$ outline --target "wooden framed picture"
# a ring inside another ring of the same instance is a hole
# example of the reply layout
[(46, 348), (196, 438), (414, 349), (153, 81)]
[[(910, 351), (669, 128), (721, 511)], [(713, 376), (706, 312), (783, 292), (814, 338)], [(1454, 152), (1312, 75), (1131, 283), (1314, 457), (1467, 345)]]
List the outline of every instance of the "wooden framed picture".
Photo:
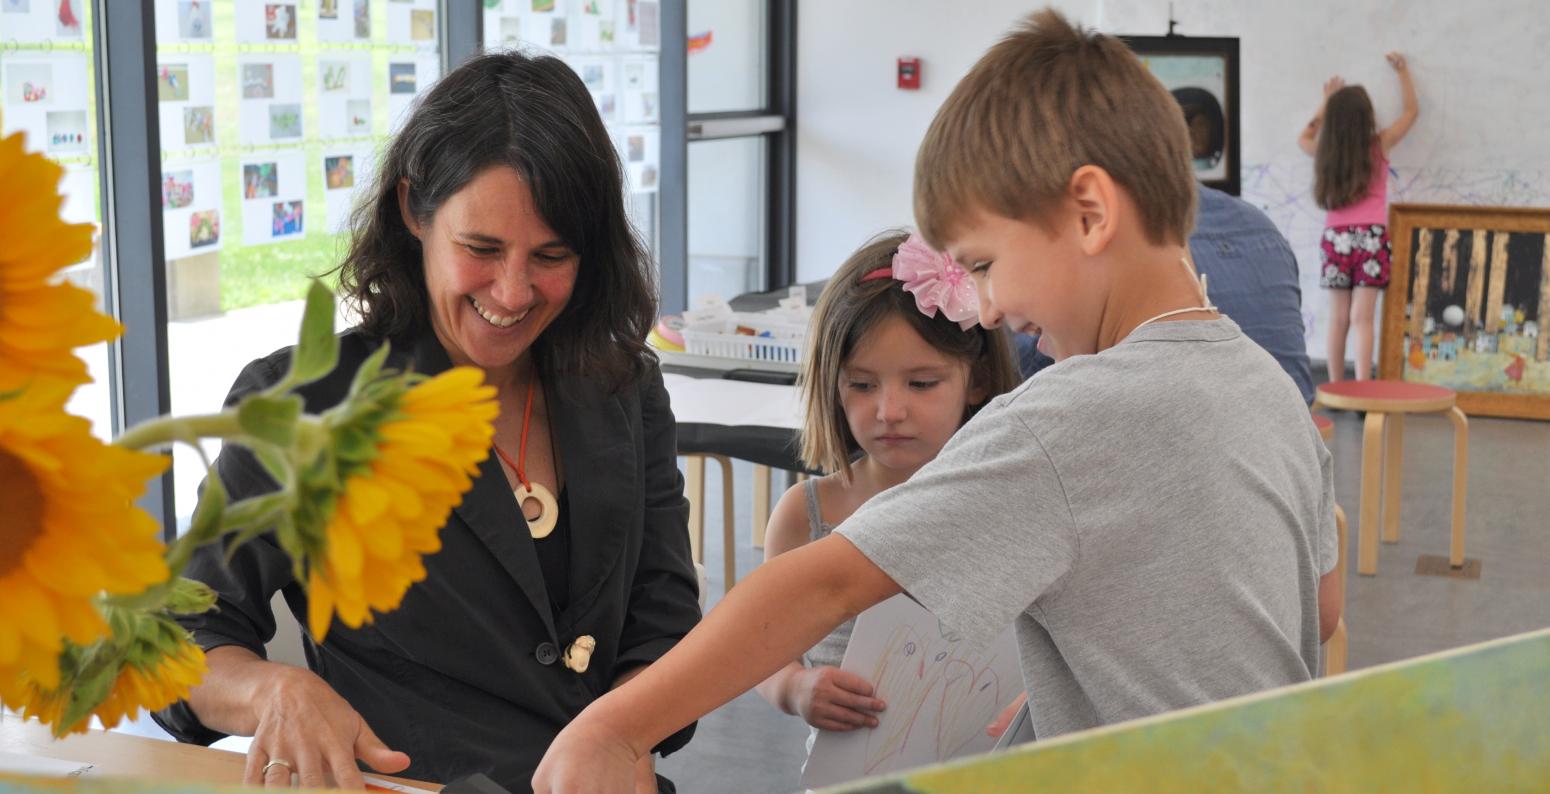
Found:
[(1183, 110), (1190, 135), (1194, 168), (1197, 179), (1209, 186), (1239, 196), (1241, 181), (1239, 118), (1239, 38), (1190, 37), (1173, 36), (1119, 36), (1172, 94)]
[(1550, 420), (1550, 209), (1508, 208), (1397, 204), (1390, 207), (1390, 234), (1393, 247), (1392, 276), (1384, 300), (1379, 377), (1446, 386), (1459, 392), (1459, 406), (1466, 414)]

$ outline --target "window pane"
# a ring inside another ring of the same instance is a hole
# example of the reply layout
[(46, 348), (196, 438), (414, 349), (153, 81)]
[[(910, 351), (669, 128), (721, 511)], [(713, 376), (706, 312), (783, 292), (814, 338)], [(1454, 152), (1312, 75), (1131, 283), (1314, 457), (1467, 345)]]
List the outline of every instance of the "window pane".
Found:
[(688, 113), (700, 113), (765, 109), (767, 104), (768, 62), (767, 0), (688, 0)]
[(764, 290), (767, 189), (766, 139), (761, 136), (691, 142), (688, 148), (688, 303), (692, 307), (702, 295), (719, 295), (729, 299), (744, 292)]
[(656, 219), (660, 175), (659, 67), (661, 3), (644, 0), (484, 0), (483, 33), (485, 50), (520, 49), (526, 52), (554, 55), (569, 65), (587, 86), (625, 166), (628, 210), (640, 234), (655, 258), (659, 252)]
[[(379, 148), (404, 120), (416, 96), (440, 78), (439, 2), (432, 0), (203, 0), (156, 0), (157, 78), (162, 158), (162, 203), (167, 269), (172, 410), (179, 415), (217, 410), (243, 364), (295, 341), (308, 279), (323, 275), (337, 264), (346, 247), (348, 215), (371, 178)], [(175, 504), (181, 525), (191, 515), (204, 465), (191, 449), (174, 451)]]
[[(19, 132), (26, 135), (26, 150), (47, 155), (66, 169), (59, 188), (65, 199), (61, 214), (68, 222), (101, 224), (101, 209), (91, 4), (80, 0), (57, 0), (26, 2), (0, 0), (0, 38), (5, 40), (0, 59), (0, 138)], [(86, 362), (93, 381), (75, 390), (67, 410), (92, 422), (93, 432), (106, 441), (112, 436), (108, 344), (102, 343), (76, 351)], [(97, 294), (99, 310), (103, 309), (104, 277), (100, 248), (96, 245), (88, 258), (64, 270), (64, 278)]]

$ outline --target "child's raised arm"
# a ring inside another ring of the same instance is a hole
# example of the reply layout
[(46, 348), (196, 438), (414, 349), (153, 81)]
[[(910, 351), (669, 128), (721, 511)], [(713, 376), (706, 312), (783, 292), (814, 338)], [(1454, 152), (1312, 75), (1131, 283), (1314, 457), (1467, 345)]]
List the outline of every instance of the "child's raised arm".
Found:
[(1380, 132), (1380, 141), (1385, 155), (1404, 138), (1414, 124), (1419, 114), (1419, 109), (1416, 91), (1404, 56), (1397, 52), (1391, 52), (1385, 57), (1398, 75), (1402, 87), (1404, 108), (1401, 115), (1391, 124)]
[(750, 688), (802, 653), (843, 621), (900, 592), (900, 587), (845, 537), (834, 535), (787, 553), (755, 570), (706, 615), (705, 619), (668, 653), (627, 684), (594, 701), (559, 734), (549, 748), (534, 777), (534, 791), (632, 792), (634, 764), (664, 737)]
[(1325, 106), (1330, 95), (1344, 86), (1344, 80), (1337, 75), (1327, 80), (1323, 87), (1323, 100), (1314, 116), (1305, 126), (1300, 134), (1298, 142), (1303, 151), (1310, 156), (1316, 155), (1317, 135), (1322, 123)]
[[(785, 713), (799, 716), (810, 725), (823, 730), (844, 731), (878, 724), (874, 713), (883, 709), (883, 702), (872, 697), (874, 688), (864, 678), (830, 666), (808, 668), (798, 659), (790, 662), (756, 687), (760, 695), (768, 702)], [(769, 562), (778, 556), (806, 545), (811, 539), (804, 486), (800, 484), (787, 490), (778, 502), (768, 523), (765, 540), (765, 561)]]

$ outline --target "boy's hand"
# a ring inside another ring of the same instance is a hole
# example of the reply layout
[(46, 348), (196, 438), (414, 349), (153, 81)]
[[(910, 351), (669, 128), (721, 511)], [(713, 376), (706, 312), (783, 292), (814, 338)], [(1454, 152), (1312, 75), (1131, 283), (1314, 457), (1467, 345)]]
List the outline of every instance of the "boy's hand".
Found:
[(795, 712), (811, 725), (822, 730), (849, 731), (859, 727), (875, 727), (879, 724), (875, 714), (884, 710), (885, 702), (873, 697), (873, 686), (861, 676), (833, 667), (825, 666), (806, 669), (796, 678), (794, 697)]
[(1397, 52), (1391, 52), (1386, 55), (1386, 59), (1392, 68), (1397, 72), (1403, 73), (1407, 71), (1407, 63), (1405, 58), (1401, 53)]
[(1019, 710), (1027, 700), (1027, 694), (1025, 690), (1010, 705), (1006, 707), (986, 729), (986, 735), (998, 738), (1004, 735)]
[[(1328, 79), (1323, 87), (1323, 94), (1326, 99), (1334, 93), (1345, 86), (1344, 79), (1337, 75)], [(1393, 54), (1390, 57), (1392, 63)]]

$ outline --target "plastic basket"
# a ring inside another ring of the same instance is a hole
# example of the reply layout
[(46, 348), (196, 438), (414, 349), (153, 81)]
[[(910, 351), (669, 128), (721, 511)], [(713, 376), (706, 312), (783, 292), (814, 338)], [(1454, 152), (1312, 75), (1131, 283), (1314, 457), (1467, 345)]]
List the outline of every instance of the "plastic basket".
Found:
[[(724, 320), (683, 327), (682, 332), (686, 354), (795, 365), (802, 361), (806, 327), (756, 314), (736, 314)], [(755, 330), (754, 335), (738, 332), (739, 327)]]

